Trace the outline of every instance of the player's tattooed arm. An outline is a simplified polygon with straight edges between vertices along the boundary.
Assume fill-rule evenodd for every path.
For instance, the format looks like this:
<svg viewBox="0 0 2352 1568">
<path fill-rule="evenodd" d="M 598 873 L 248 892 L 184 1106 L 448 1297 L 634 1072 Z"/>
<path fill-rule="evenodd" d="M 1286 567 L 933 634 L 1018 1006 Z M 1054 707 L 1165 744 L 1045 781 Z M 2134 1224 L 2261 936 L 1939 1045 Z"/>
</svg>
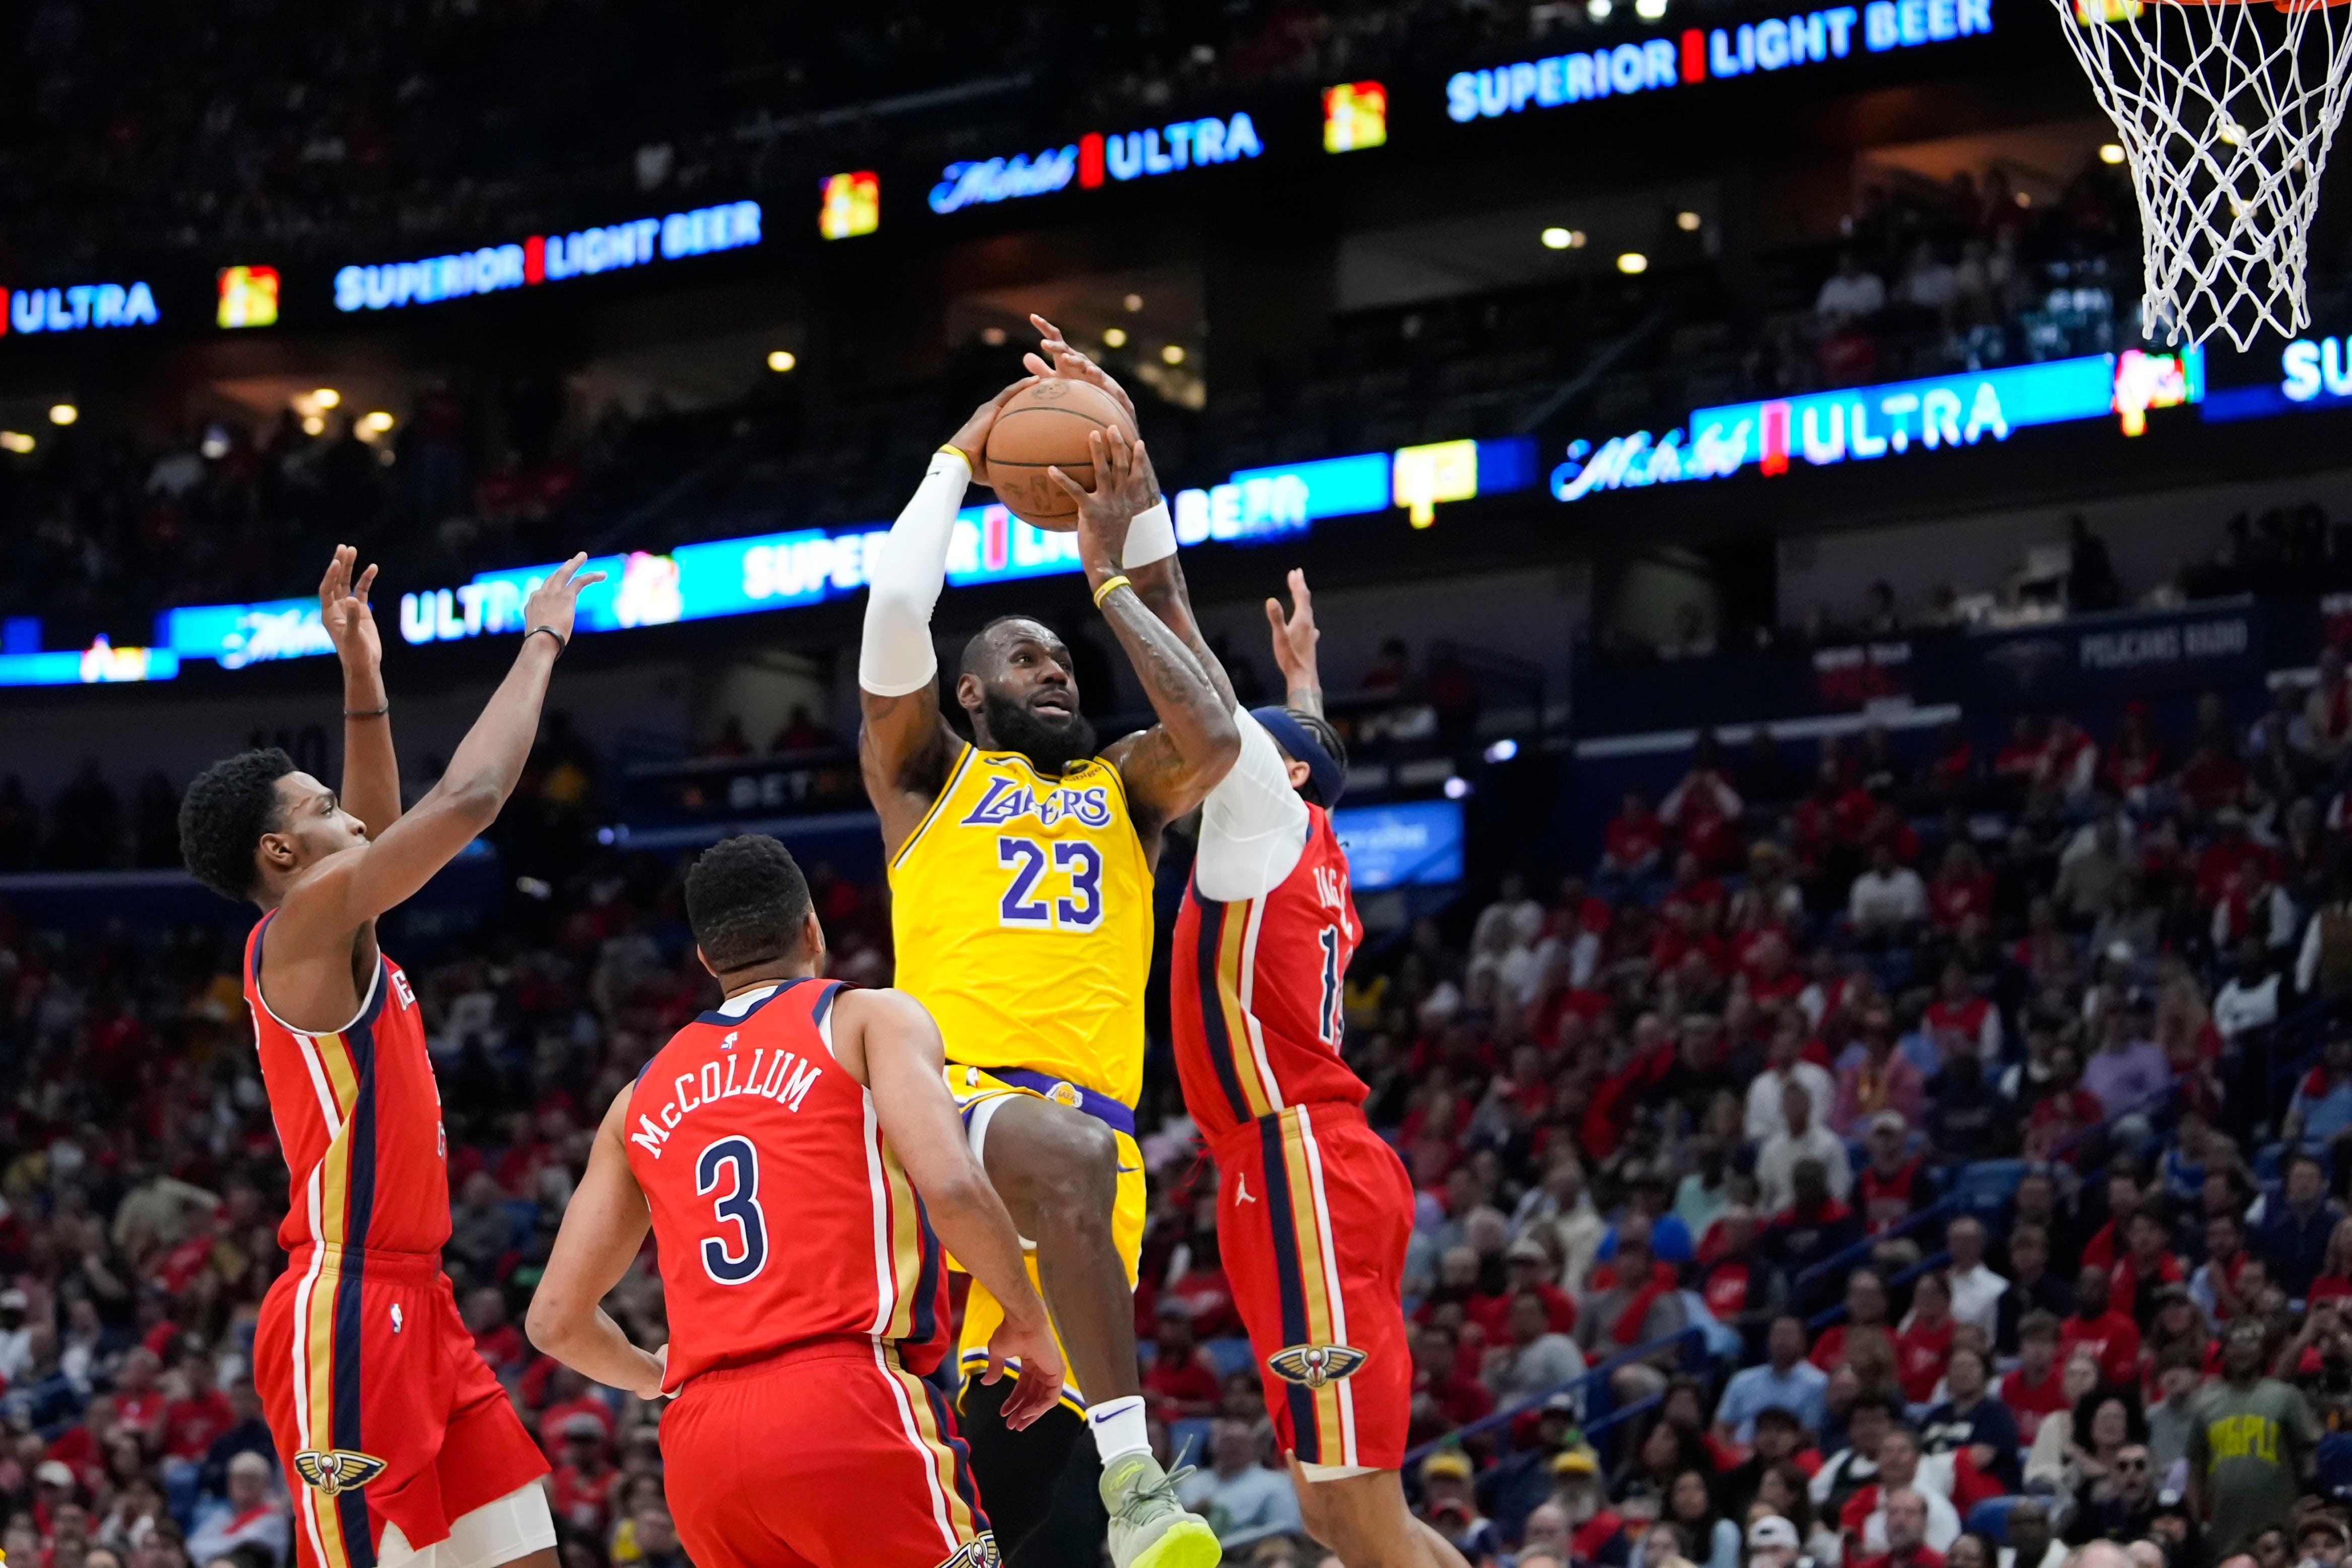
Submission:
<svg viewBox="0 0 2352 1568">
<path fill-rule="evenodd" d="M 593 1381 L 649 1399 L 659 1398 L 666 1372 L 667 1345 L 652 1354 L 637 1347 L 599 1303 L 622 1281 L 642 1249 L 651 1220 L 646 1200 L 628 1164 L 624 1139 L 631 1088 L 618 1092 L 596 1134 L 586 1172 L 564 1211 L 562 1222 L 527 1313 L 525 1331 L 535 1346 Z"/>
<path fill-rule="evenodd" d="M 1144 605 L 1183 643 L 1216 691 L 1220 700 L 1229 712 L 1239 705 L 1230 677 L 1202 635 L 1189 600 L 1189 592 L 1178 558 L 1172 554 L 1149 565 L 1132 569 L 1129 573 L 1134 590 Z"/>
<path fill-rule="evenodd" d="M 368 597 L 379 568 L 373 563 L 354 578 L 357 552 L 351 545 L 338 545 L 320 585 L 321 622 L 338 653 L 342 674 L 344 764 L 340 793 L 342 805 L 364 823 L 368 838 L 374 839 L 400 817 L 402 807 L 399 770 L 392 737 L 388 700 L 382 674 L 382 643 Z"/>
<path fill-rule="evenodd" d="M 1149 842 L 1161 826 L 1196 807 L 1230 768 L 1241 747 L 1231 703 L 1185 643 L 1146 605 L 1119 570 L 1129 523 L 1157 498 L 1144 445 L 1113 430 L 1089 433 L 1090 454 L 1098 485 L 1089 493 L 1056 466 L 1048 476 L 1070 496 L 1077 509 L 1080 554 L 1089 581 L 1160 721 L 1154 727 L 1107 749 L 1105 757 L 1118 768 Z"/>
</svg>

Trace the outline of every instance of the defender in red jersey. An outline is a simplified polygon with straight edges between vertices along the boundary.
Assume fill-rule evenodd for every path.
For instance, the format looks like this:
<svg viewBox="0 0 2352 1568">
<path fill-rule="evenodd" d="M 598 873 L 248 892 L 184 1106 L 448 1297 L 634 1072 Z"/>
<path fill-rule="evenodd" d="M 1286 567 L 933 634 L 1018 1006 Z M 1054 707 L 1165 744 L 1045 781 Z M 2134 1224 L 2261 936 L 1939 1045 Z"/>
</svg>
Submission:
<svg viewBox="0 0 2352 1568">
<path fill-rule="evenodd" d="M 928 1012 L 903 992 L 850 990 L 821 977 L 824 937 L 799 868 L 772 837 L 727 839 L 699 857 L 686 883 L 688 910 L 703 962 L 720 981 L 726 1000 L 677 1033 L 610 1106 L 528 1312 L 533 1343 L 592 1378 L 650 1397 L 678 1396 L 661 1425 L 667 1490 L 682 1543 L 698 1568 L 927 1568 L 995 1563 L 995 1549 L 948 1401 L 928 1382 L 950 1337 L 941 1239 L 1006 1307 L 984 1380 L 998 1382 L 1008 1356 L 1022 1358 L 1023 1375 L 1003 1406 L 1009 1425 L 1023 1429 L 1057 1405 L 1064 1375 L 1044 1302 L 1027 1280 L 1019 1235 L 969 1146 L 943 1079 L 943 1042 Z M 639 1257 L 649 1226 L 656 1240 L 671 1341 L 652 1354 L 634 1346 L 598 1305 Z"/>
<path fill-rule="evenodd" d="M 345 760 L 341 798 L 272 748 L 217 762 L 190 784 L 179 822 L 188 868 L 215 892 L 264 908 L 248 941 L 244 979 L 263 1075 L 292 1185 L 280 1238 L 290 1263 L 266 1296 L 255 1335 L 254 1378 L 295 1500 L 299 1568 L 478 1568 L 522 1560 L 554 1568 L 554 1529 L 539 1480 L 549 1468 L 463 1326 L 439 1257 L 451 1228 L 439 1100 L 413 988 L 376 943 L 375 918 L 413 894 L 490 824 L 520 774 L 553 664 L 571 633 L 584 556 L 558 570 L 526 601 L 526 636 L 514 667 L 452 757 L 442 780 L 404 814 L 368 594 L 375 568 L 353 580 L 354 551 L 340 547 L 320 585 L 321 614 L 344 673 Z"/>
<path fill-rule="evenodd" d="M 1409 1513 L 1399 1477 L 1409 1421 L 1412 1371 L 1402 1308 L 1402 1275 L 1415 1199 L 1403 1165 L 1361 1114 L 1368 1089 L 1342 1061 L 1342 978 L 1362 933 L 1349 891 L 1348 862 L 1328 815 L 1345 781 L 1344 749 L 1322 716 L 1311 601 L 1302 572 L 1290 572 L 1295 612 L 1266 603 L 1289 706 L 1238 713 L 1243 755 L 1204 802 L 1198 853 L 1171 939 L 1171 1023 L 1184 1100 L 1220 1167 L 1219 1249 L 1255 1353 L 1278 1438 L 1290 1453 L 1307 1529 L 1353 1567 L 1466 1568 L 1458 1552 Z M 1178 574 L 1136 572 L 1137 589 L 1222 683 L 1223 676 L 1194 624 Z"/>
</svg>

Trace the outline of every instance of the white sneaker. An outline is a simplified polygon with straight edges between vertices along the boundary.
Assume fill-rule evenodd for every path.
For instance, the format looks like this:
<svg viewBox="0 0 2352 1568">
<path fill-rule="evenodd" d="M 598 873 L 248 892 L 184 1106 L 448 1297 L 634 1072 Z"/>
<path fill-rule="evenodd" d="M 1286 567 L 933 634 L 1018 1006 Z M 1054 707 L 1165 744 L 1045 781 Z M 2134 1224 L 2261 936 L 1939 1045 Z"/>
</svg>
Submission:
<svg viewBox="0 0 2352 1568">
<path fill-rule="evenodd" d="M 1115 1568 L 1216 1568 L 1223 1552 L 1213 1530 L 1203 1520 L 1183 1509 L 1176 1496 L 1176 1483 L 1189 1469 L 1168 1475 L 1150 1454 L 1140 1452 L 1121 1457 L 1107 1467 L 1099 1485 L 1100 1495 L 1109 1513 L 1108 1543 Z"/>
</svg>

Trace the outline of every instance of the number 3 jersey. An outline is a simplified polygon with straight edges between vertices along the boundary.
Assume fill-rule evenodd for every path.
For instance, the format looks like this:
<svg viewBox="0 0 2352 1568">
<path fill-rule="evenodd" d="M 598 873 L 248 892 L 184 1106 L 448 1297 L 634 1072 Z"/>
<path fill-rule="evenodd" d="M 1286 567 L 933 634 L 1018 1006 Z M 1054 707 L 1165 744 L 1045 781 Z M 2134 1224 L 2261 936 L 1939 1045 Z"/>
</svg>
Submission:
<svg viewBox="0 0 2352 1568">
<path fill-rule="evenodd" d="M 912 1186 L 880 1130 L 869 1092 L 833 1059 L 830 1014 L 840 983 L 803 978 L 737 996 L 679 1030 L 649 1061 L 631 1093 L 624 1138 L 630 1166 L 649 1204 L 670 1333 L 667 1388 L 675 1391 L 700 1372 L 761 1360 L 790 1346 L 827 1339 L 860 1339 L 897 1348 L 906 1367 L 927 1375 L 942 1357 L 949 1321 L 940 1249 Z"/>
<path fill-rule="evenodd" d="M 1076 762 L 1058 779 L 1042 775 L 1020 753 L 985 752 L 966 745 L 956 758 L 946 785 L 889 866 L 898 986 L 926 1005 L 940 1024 L 950 1062 L 982 1068 L 1024 1068 L 1108 1095 L 1131 1108 L 1139 1092 L 1145 1038 L 1144 998 L 1152 946 L 1152 879 L 1116 768 L 1097 758 Z"/>
<path fill-rule="evenodd" d="M 1323 809 L 1309 804 L 1307 841 L 1297 863 L 1283 881 L 1258 898 L 1223 903 L 1202 896 L 1196 881 L 1188 884 L 1171 940 L 1171 1010 L 1175 1055 L 1186 1106 L 1209 1143 L 1233 1129 L 1299 1104 L 1331 1102 L 1360 1106 L 1369 1090 L 1342 1061 L 1343 977 L 1362 933 L 1350 895 L 1347 858 Z"/>
</svg>

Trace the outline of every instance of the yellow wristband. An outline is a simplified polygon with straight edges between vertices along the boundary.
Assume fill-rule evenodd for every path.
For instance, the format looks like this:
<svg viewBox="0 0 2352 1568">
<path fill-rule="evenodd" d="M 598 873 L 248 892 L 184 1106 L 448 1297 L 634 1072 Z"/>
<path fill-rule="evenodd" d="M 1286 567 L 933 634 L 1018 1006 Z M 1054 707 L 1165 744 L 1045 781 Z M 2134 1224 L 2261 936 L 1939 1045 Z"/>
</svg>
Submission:
<svg viewBox="0 0 2352 1568">
<path fill-rule="evenodd" d="M 1122 573 L 1114 575 L 1106 580 L 1094 591 L 1093 601 L 1096 607 L 1099 610 L 1111 593 L 1120 588 L 1131 586 L 1130 579 Z"/>
<path fill-rule="evenodd" d="M 973 465 L 970 455 L 952 444 L 941 444 L 937 449 L 938 453 L 952 455 L 965 461 L 968 469 L 973 468 Z"/>
</svg>

